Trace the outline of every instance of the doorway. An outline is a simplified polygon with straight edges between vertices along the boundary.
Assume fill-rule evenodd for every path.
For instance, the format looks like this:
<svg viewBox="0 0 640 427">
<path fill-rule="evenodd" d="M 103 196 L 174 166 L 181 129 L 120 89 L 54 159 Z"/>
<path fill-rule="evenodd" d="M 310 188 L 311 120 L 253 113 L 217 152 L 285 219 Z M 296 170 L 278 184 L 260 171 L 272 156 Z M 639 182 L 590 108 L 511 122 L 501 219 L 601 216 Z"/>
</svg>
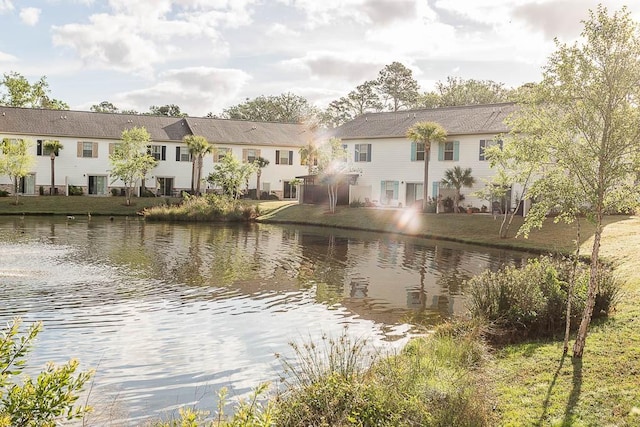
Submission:
<svg viewBox="0 0 640 427">
<path fill-rule="evenodd" d="M 93 195 L 107 195 L 107 177 L 100 175 L 94 176 L 90 175 L 88 178 L 88 194 Z"/>
<path fill-rule="evenodd" d="M 297 189 L 296 185 L 292 185 L 290 181 L 284 181 L 283 184 L 283 198 L 286 199 L 297 199 Z"/>
</svg>

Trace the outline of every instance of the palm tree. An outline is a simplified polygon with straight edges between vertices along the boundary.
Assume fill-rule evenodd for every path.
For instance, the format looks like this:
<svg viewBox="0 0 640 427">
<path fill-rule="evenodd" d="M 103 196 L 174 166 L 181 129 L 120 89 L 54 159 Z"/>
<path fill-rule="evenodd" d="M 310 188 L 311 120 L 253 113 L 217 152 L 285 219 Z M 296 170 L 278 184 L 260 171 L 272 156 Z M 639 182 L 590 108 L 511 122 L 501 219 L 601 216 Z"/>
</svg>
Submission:
<svg viewBox="0 0 640 427">
<path fill-rule="evenodd" d="M 313 142 L 309 141 L 306 145 L 302 146 L 299 150 L 299 153 L 301 157 L 301 164 L 306 165 L 308 170 L 308 174 L 311 175 L 316 168 L 317 170 L 317 162 L 319 150 Z"/>
<path fill-rule="evenodd" d="M 262 157 L 257 157 L 253 162 L 256 167 L 257 182 L 256 183 L 256 195 L 258 200 L 260 200 L 261 196 L 260 186 L 261 174 L 262 169 L 267 166 L 270 162 L 266 159 Z"/>
<path fill-rule="evenodd" d="M 429 161 L 431 146 L 432 143 L 440 143 L 445 141 L 447 137 L 447 132 L 442 126 L 434 122 L 417 122 L 407 130 L 406 137 L 414 142 L 424 144 L 424 170 L 423 193 L 423 211 L 426 212 L 428 205 L 428 182 Z"/>
<path fill-rule="evenodd" d="M 50 151 L 51 169 L 51 176 L 50 195 L 55 194 L 55 159 L 59 152 L 59 150 L 63 149 L 63 145 L 57 140 L 46 140 L 44 143 L 44 148 Z"/>
<path fill-rule="evenodd" d="M 192 182 L 191 189 L 194 194 L 199 195 L 200 193 L 201 175 L 202 173 L 203 159 L 205 155 L 213 151 L 213 145 L 207 141 L 205 137 L 197 135 L 188 135 L 183 138 L 183 142 L 187 144 L 190 153 L 192 157 Z"/>
<path fill-rule="evenodd" d="M 454 212 L 458 213 L 459 209 L 460 191 L 462 187 L 471 188 L 475 182 L 475 178 L 471 176 L 472 170 L 470 167 L 463 170 L 460 166 L 456 166 L 446 170 L 444 174 L 444 178 L 440 182 L 448 188 L 455 188 L 456 191 L 454 197 Z"/>
</svg>

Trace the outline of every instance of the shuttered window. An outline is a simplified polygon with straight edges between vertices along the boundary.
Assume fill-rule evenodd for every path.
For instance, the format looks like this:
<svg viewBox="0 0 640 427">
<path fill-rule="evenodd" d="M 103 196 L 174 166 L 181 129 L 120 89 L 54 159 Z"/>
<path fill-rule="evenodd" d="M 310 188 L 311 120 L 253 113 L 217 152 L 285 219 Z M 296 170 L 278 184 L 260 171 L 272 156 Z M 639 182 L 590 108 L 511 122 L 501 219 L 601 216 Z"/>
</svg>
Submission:
<svg viewBox="0 0 640 427">
<path fill-rule="evenodd" d="M 293 163 L 293 151 L 287 150 L 276 150 L 276 164 L 283 165 L 292 165 Z"/>
</svg>

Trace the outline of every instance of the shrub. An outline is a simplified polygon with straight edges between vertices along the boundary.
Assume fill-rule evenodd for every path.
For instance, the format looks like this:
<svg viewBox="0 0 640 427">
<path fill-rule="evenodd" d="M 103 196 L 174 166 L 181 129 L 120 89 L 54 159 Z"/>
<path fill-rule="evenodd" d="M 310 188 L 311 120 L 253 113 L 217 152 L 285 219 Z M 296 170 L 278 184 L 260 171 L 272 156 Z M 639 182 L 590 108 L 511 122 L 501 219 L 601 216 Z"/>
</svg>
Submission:
<svg viewBox="0 0 640 427">
<path fill-rule="evenodd" d="M 42 323 L 38 322 L 32 325 L 26 333 L 19 337 L 20 319 L 16 317 L 0 334 L 0 426 L 55 426 L 66 420 L 82 418 L 91 408 L 86 406 L 75 406 L 76 401 L 84 385 L 91 378 L 93 371 L 75 374 L 79 364 L 77 360 L 72 360 L 61 366 L 55 366 L 50 362 L 35 380 L 23 374 L 27 361 L 26 356 L 30 350 L 33 342 L 42 329 Z"/>
<path fill-rule="evenodd" d="M 77 186 L 69 185 L 69 195 L 72 196 L 79 196 L 83 195 L 83 188 L 79 186 Z"/>
<path fill-rule="evenodd" d="M 490 338 L 495 341 L 516 341 L 525 338 L 551 336 L 564 331 L 566 316 L 566 300 L 573 265 L 567 260 L 557 260 L 547 257 L 530 260 L 524 268 L 507 267 L 496 272 L 486 271 L 467 281 L 468 293 L 468 304 L 472 317 L 486 319 L 492 326 Z M 599 277 L 599 290 L 593 317 L 606 316 L 615 303 L 621 286 L 609 270 L 602 268 Z M 571 314 L 572 325 L 576 328 L 584 308 L 587 294 L 589 271 L 585 265 L 579 265 L 576 274 Z"/>
<path fill-rule="evenodd" d="M 355 208 L 365 207 L 365 203 L 360 201 L 360 199 L 356 199 L 358 200 L 354 200 L 350 203 L 350 207 Z"/>
<path fill-rule="evenodd" d="M 5 190 L 0 190 L 0 197 L 7 197 L 9 196 L 9 192 Z"/>
</svg>

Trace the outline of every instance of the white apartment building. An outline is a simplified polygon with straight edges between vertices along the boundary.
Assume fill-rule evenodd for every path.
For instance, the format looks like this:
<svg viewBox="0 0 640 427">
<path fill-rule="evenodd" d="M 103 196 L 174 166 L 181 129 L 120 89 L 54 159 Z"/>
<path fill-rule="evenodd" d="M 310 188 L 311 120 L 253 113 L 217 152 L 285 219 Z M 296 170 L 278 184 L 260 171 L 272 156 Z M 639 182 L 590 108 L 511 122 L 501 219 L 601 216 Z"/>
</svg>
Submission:
<svg viewBox="0 0 640 427">
<path fill-rule="evenodd" d="M 37 160 L 30 173 L 20 180 L 18 191 L 24 194 L 49 194 L 51 179 L 50 153 L 44 147 L 45 140 L 58 140 L 64 146 L 57 154 L 55 162 L 55 189 L 58 194 L 68 194 L 70 186 L 81 187 L 84 194 L 103 196 L 120 193 L 123 183 L 110 177 L 109 155 L 120 140 L 123 131 L 136 126 L 145 128 L 152 136 L 148 150 L 158 161 L 158 165 L 147 174 L 145 185 L 159 195 L 170 196 L 191 188 L 192 162 L 183 138 L 188 135 L 201 135 L 214 145 L 215 151 L 204 158 L 202 177 L 207 177 L 223 154 L 229 153 L 247 163 L 260 156 L 271 162 L 261 171 L 261 190 L 285 199 L 297 199 L 295 186 L 290 185 L 291 179 L 308 171 L 301 163 L 299 148 L 314 137 L 304 125 L 187 117 L 183 118 L 54 110 L 0 107 L 0 138 L 28 140 L 32 142 L 30 149 Z M 0 176 L 0 188 L 13 192 L 13 184 L 7 176 Z M 249 189 L 256 189 L 256 174 L 249 181 Z"/>
<path fill-rule="evenodd" d="M 485 186 L 486 180 L 492 177 L 494 173 L 484 155 L 484 147 L 500 143 L 498 135 L 509 132 L 504 120 L 517 108 L 514 103 L 480 105 L 379 113 L 367 113 L 333 130 L 330 136 L 341 139 L 349 155 L 351 169 L 359 173 L 356 187 L 351 189 L 350 200 L 358 199 L 363 202 L 368 199 L 373 203 L 385 206 L 410 206 L 423 198 L 424 160 L 425 154 L 424 145 L 412 142 L 406 136 L 407 130 L 416 123 L 424 121 L 437 122 L 448 132 L 447 142 L 433 145 L 430 152 L 428 193 L 431 198 L 451 196 L 455 190 L 442 187 L 441 182 L 446 170 L 458 166 L 471 169 L 476 182 L 472 188 L 463 188 L 461 192 L 465 197 L 460 206 L 473 206 L 479 208 L 484 204 L 490 211 L 489 201 L 477 199 L 471 194 Z M 507 203 L 512 207 L 509 194 Z"/>
</svg>

